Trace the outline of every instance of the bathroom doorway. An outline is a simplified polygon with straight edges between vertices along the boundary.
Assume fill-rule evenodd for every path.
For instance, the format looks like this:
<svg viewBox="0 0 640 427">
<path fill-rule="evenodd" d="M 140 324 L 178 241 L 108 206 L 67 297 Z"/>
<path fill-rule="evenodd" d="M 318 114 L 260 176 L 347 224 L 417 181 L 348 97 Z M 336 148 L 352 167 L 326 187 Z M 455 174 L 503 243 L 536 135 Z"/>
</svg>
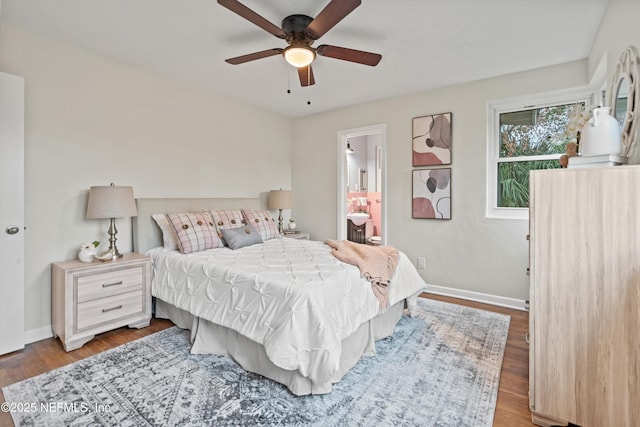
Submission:
<svg viewBox="0 0 640 427">
<path fill-rule="evenodd" d="M 387 243 L 386 210 L 385 196 L 386 190 L 386 125 L 378 124 L 360 128 L 343 130 L 338 132 L 338 157 L 337 222 L 337 238 L 343 240 L 349 240 L 372 245 L 383 245 Z"/>
</svg>

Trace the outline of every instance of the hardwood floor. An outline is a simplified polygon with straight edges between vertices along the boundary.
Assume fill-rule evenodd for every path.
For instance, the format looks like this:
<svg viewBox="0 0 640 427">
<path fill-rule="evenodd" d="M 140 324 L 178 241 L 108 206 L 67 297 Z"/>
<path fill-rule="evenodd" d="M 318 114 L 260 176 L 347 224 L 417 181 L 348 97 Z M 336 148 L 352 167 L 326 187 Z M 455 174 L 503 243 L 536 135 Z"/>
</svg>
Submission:
<svg viewBox="0 0 640 427">
<path fill-rule="evenodd" d="M 494 427 L 508 427 L 533 426 L 528 407 L 528 345 L 525 340 L 525 335 L 528 329 L 528 313 L 521 311 L 430 294 L 423 294 L 424 297 L 510 315 L 511 319 L 501 376 L 494 420 Z M 80 349 L 67 353 L 57 339 L 47 339 L 27 345 L 24 350 L 0 356 L 0 388 L 79 360 L 164 329 L 173 325 L 168 320 L 152 319 L 151 326 L 141 329 L 122 328 L 99 335 Z M 9 413 L 0 411 L 0 426 L 14 426 Z M 0 392 L 0 403 L 4 402 L 4 397 Z"/>
</svg>

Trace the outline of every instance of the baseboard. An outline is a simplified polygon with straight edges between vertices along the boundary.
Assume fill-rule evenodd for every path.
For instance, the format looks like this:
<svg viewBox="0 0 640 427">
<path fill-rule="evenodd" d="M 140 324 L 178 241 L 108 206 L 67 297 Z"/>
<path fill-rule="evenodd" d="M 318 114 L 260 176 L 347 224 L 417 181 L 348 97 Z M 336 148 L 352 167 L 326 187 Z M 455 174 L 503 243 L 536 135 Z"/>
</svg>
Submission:
<svg viewBox="0 0 640 427">
<path fill-rule="evenodd" d="M 29 344 L 34 342 L 53 337 L 52 327 L 53 326 L 49 325 L 44 327 L 38 328 L 25 331 L 25 344 Z"/>
<path fill-rule="evenodd" d="M 426 291 L 430 293 L 473 301 L 498 306 L 525 311 L 527 311 L 526 301 L 517 299 L 487 294 L 471 291 L 434 285 L 427 284 Z"/>
</svg>

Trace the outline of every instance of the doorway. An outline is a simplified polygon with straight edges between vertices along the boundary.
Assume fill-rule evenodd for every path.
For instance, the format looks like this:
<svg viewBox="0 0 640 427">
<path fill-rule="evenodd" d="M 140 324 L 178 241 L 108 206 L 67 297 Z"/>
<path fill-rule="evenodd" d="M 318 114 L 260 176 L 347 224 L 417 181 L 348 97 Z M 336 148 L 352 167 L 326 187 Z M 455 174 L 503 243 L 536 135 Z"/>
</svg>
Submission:
<svg viewBox="0 0 640 427">
<path fill-rule="evenodd" d="M 339 131 L 337 137 L 338 186 L 337 193 L 337 238 L 341 240 L 349 239 L 361 243 L 385 245 L 388 238 L 386 220 L 386 124 L 378 124 L 365 127 Z"/>
</svg>

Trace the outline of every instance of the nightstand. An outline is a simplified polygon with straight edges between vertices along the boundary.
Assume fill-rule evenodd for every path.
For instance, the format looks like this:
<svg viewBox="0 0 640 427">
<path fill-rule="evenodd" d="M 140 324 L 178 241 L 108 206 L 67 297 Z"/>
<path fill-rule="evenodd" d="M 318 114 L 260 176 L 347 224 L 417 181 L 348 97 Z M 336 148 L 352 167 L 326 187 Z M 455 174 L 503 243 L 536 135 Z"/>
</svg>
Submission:
<svg viewBox="0 0 640 427">
<path fill-rule="evenodd" d="M 151 294 L 150 290 L 151 270 L 151 258 L 134 253 L 130 253 L 117 260 L 105 262 L 96 260 L 90 263 L 74 260 L 52 263 L 52 324 L 54 337 L 59 337 L 66 351 L 70 351 L 81 347 L 97 334 L 127 325 L 133 328 L 141 328 L 149 325 L 151 317 Z"/>
<path fill-rule="evenodd" d="M 309 233 L 301 232 L 297 233 L 286 233 L 282 236 L 289 238 L 297 239 L 302 240 L 309 240 L 310 236 Z"/>
</svg>

